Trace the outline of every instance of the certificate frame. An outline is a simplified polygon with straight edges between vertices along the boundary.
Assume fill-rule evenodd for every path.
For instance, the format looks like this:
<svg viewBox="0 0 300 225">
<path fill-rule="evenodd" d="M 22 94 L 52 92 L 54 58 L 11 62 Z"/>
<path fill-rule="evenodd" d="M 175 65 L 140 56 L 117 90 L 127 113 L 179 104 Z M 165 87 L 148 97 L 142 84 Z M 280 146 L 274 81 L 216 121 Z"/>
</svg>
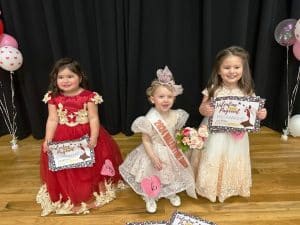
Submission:
<svg viewBox="0 0 300 225">
<path fill-rule="evenodd" d="M 95 158 L 94 149 L 88 148 L 89 138 L 88 134 L 78 139 L 66 141 L 56 142 L 52 142 L 48 143 L 48 152 L 47 150 L 48 158 L 48 166 L 51 171 L 57 171 L 65 169 L 77 168 L 88 167 L 92 167 L 95 162 Z"/>
<path fill-rule="evenodd" d="M 236 96 L 227 96 L 225 97 L 219 97 L 213 98 L 212 103 L 214 108 L 214 112 L 213 116 L 209 117 L 208 122 L 208 126 L 209 130 L 213 133 L 220 132 L 257 132 L 260 128 L 260 120 L 256 116 L 257 111 L 264 107 L 265 99 L 261 98 L 258 96 L 246 96 L 242 97 Z"/>
<path fill-rule="evenodd" d="M 216 223 L 209 221 L 206 220 L 199 217 L 195 216 L 185 213 L 179 211 L 175 211 L 172 216 L 170 220 L 169 225 L 181 225 L 185 224 L 201 225 L 217 225 Z"/>
</svg>

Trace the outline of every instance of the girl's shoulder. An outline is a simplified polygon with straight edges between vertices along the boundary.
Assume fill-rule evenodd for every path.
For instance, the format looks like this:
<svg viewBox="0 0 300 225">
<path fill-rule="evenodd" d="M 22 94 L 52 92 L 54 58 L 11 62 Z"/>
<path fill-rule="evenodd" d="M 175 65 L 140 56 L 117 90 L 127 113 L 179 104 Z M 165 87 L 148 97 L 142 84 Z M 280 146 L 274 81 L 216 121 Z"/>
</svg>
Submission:
<svg viewBox="0 0 300 225">
<path fill-rule="evenodd" d="M 44 96 L 42 100 L 45 104 L 50 103 L 54 102 L 53 101 L 53 97 L 54 98 L 52 93 L 53 92 L 49 91 L 48 92 L 44 94 Z"/>
<path fill-rule="evenodd" d="M 101 95 L 97 92 L 91 91 L 92 90 L 87 90 L 85 89 L 80 95 L 84 97 L 86 97 L 89 102 L 92 102 L 96 104 L 101 104 L 103 101 L 103 99 Z"/>
</svg>

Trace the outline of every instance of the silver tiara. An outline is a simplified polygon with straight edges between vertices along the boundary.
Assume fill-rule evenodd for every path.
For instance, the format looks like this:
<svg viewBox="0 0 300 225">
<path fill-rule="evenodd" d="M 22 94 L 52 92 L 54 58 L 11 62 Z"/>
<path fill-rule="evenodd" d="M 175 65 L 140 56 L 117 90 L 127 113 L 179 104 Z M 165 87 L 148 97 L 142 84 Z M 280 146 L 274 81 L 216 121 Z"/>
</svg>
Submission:
<svg viewBox="0 0 300 225">
<path fill-rule="evenodd" d="M 182 85 L 176 85 L 173 77 L 172 73 L 166 65 L 164 68 L 165 69 L 158 69 L 157 72 L 156 72 L 159 83 L 161 83 L 163 85 L 168 85 L 172 87 L 173 87 L 175 96 L 179 95 L 183 93 L 183 89 Z"/>
</svg>

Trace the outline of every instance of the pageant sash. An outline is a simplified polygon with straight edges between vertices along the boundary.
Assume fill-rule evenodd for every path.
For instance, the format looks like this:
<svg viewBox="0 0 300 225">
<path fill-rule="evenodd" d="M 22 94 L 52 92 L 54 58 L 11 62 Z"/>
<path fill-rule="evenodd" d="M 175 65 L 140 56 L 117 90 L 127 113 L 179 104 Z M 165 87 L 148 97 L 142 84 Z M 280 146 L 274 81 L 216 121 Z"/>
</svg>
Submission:
<svg viewBox="0 0 300 225">
<path fill-rule="evenodd" d="M 151 109 L 147 115 L 146 116 L 149 121 L 150 121 L 152 125 L 158 133 L 161 138 L 165 144 L 172 153 L 176 159 L 180 162 L 183 167 L 187 168 L 189 164 L 188 163 L 185 158 L 183 154 L 177 147 L 175 139 L 173 137 L 167 127 L 164 121 L 159 114 L 155 109 Z"/>
</svg>

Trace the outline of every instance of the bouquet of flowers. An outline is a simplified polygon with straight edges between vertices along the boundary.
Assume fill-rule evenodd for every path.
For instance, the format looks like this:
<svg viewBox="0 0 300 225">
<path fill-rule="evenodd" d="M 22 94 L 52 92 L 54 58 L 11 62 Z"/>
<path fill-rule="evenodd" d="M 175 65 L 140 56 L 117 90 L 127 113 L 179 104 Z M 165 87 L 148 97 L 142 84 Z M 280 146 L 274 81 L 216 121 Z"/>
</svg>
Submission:
<svg viewBox="0 0 300 225">
<path fill-rule="evenodd" d="M 186 127 L 178 131 L 176 135 L 177 146 L 184 152 L 188 151 L 190 149 L 194 149 L 201 150 L 203 147 L 206 140 L 208 136 L 208 131 L 207 126 L 203 125 L 201 125 L 198 130 L 195 129 L 190 127 Z"/>
</svg>

